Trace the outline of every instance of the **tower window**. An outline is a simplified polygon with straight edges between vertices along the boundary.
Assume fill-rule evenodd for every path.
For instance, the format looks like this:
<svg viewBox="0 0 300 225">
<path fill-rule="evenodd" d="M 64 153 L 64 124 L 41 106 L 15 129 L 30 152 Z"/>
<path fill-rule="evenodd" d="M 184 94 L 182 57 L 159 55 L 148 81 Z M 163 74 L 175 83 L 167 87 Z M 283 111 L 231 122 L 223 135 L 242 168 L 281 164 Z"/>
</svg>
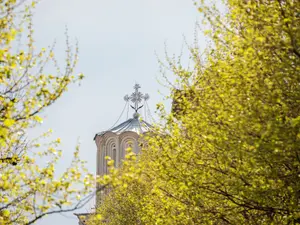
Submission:
<svg viewBox="0 0 300 225">
<path fill-rule="evenodd" d="M 116 146 L 115 143 L 112 147 L 112 158 L 114 161 L 114 167 L 118 166 L 117 165 L 117 159 L 116 152 L 117 154 L 116 150 Z"/>
</svg>

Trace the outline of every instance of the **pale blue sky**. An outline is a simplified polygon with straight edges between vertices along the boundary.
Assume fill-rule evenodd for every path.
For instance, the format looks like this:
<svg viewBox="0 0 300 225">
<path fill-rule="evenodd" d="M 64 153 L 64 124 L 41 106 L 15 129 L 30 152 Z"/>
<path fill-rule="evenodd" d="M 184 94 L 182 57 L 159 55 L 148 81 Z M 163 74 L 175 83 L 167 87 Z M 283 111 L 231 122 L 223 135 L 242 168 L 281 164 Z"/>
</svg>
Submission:
<svg viewBox="0 0 300 225">
<path fill-rule="evenodd" d="M 200 19 L 192 0 L 99 0 L 43 0 L 37 7 L 34 17 L 34 23 L 36 46 L 39 48 L 49 46 L 56 38 L 57 44 L 55 52 L 57 59 L 63 62 L 65 38 L 64 33 L 67 25 L 71 42 L 75 43 L 75 37 L 79 42 L 80 52 L 77 72 L 83 72 L 86 76 L 80 86 L 74 84 L 69 90 L 59 101 L 44 112 L 45 119 L 43 124 L 32 132 L 32 136 L 50 128 L 54 130 L 53 137 L 61 137 L 63 144 L 63 158 L 57 168 L 58 172 L 63 171 L 64 165 L 68 164 L 72 156 L 78 137 L 82 140 L 81 153 L 82 158 L 88 161 L 88 167 L 91 172 L 95 172 L 96 164 L 96 147 L 93 141 L 95 133 L 108 129 L 113 125 L 119 116 L 124 106 L 123 95 L 132 92 L 132 88 L 135 82 L 141 83 L 142 91 L 149 93 L 151 97 L 148 103 L 154 113 L 156 103 L 162 101 L 163 97 L 158 91 L 167 92 L 156 80 L 162 80 L 155 52 L 164 60 L 165 42 L 170 54 L 179 54 L 183 43 L 183 34 L 189 43 L 194 42 L 195 22 Z M 50 216 L 37 222 L 40 225 L 74 225 L 78 223 L 77 218 L 72 214 Z M 88 212 L 88 206 L 79 211 Z"/>
</svg>

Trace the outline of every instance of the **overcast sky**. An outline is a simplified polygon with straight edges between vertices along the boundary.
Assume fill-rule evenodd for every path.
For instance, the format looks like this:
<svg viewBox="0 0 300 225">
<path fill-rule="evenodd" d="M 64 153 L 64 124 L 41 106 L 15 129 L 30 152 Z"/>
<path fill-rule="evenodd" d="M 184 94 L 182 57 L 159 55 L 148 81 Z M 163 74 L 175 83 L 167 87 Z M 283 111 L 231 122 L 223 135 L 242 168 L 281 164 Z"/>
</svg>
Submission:
<svg viewBox="0 0 300 225">
<path fill-rule="evenodd" d="M 141 91 L 149 93 L 150 97 L 148 103 L 153 114 L 155 110 L 155 104 L 162 101 L 164 96 L 158 92 L 168 93 L 156 80 L 163 80 L 159 71 L 159 66 L 155 53 L 164 60 L 165 43 L 170 54 L 180 54 L 185 35 L 188 43 L 193 43 L 194 38 L 195 24 L 199 17 L 192 0 L 74 0 L 43 0 L 37 7 L 34 17 L 35 40 L 37 48 L 46 47 L 57 41 L 55 53 L 58 60 L 63 62 L 65 38 L 64 33 L 67 25 L 71 42 L 75 43 L 76 38 L 79 42 L 80 52 L 77 72 L 83 72 L 86 76 L 80 86 L 74 84 L 67 93 L 52 106 L 44 112 L 44 123 L 33 131 L 31 135 L 36 135 L 40 132 L 52 128 L 54 132 L 53 136 L 61 138 L 63 143 L 62 147 L 64 152 L 62 160 L 57 168 L 57 172 L 62 172 L 65 165 L 70 161 L 78 138 L 81 140 L 81 157 L 88 161 L 88 167 L 91 172 L 95 172 L 96 164 L 96 148 L 93 138 L 96 133 L 110 128 L 117 120 L 124 106 L 123 95 L 133 92 L 133 85 L 137 82 L 142 86 Z M 77 218 L 71 214 L 50 216 L 37 222 L 40 225 L 73 225 L 78 224 Z M 79 212 L 87 212 L 90 206 L 86 206 Z"/>
</svg>

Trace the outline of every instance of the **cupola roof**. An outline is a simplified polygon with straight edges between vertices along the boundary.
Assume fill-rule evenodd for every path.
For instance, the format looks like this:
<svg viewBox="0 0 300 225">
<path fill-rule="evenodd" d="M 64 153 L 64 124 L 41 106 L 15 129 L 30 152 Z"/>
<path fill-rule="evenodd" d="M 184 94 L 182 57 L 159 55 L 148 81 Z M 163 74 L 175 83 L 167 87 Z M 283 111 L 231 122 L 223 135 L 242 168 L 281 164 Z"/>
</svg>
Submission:
<svg viewBox="0 0 300 225">
<path fill-rule="evenodd" d="M 97 136 L 101 136 L 108 132 L 112 132 L 119 135 L 120 134 L 124 132 L 129 131 L 134 132 L 140 135 L 141 134 L 151 131 L 153 127 L 147 122 L 141 118 L 139 113 L 138 112 L 144 105 L 140 105 L 141 102 L 144 101 L 144 104 L 149 99 L 149 95 L 147 94 L 142 94 L 138 89 L 142 87 L 138 84 L 135 84 L 134 87 L 135 91 L 130 95 L 125 95 L 124 98 L 125 102 L 126 100 L 126 104 L 129 108 L 128 102 L 132 102 L 134 104 L 129 106 L 134 110 L 134 112 L 133 117 L 118 125 L 114 126 L 111 128 L 105 131 L 100 132 L 96 134 L 94 140 Z"/>
</svg>

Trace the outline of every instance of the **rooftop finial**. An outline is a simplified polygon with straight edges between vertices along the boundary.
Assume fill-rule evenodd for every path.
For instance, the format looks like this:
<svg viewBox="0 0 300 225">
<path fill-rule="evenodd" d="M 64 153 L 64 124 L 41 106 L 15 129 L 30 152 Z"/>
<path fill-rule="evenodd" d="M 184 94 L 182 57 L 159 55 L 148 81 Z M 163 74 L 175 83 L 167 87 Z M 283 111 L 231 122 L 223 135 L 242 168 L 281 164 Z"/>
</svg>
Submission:
<svg viewBox="0 0 300 225">
<path fill-rule="evenodd" d="M 142 87 L 140 85 L 136 83 L 134 86 L 134 90 L 136 90 L 129 96 L 130 95 L 125 95 L 124 98 L 125 101 L 131 101 L 134 105 L 135 106 L 129 105 L 135 110 L 135 114 L 137 113 L 139 109 L 143 107 L 143 105 L 139 105 L 142 101 L 143 100 L 147 101 L 149 99 L 149 95 L 147 94 L 143 94 L 138 90 Z"/>
</svg>

